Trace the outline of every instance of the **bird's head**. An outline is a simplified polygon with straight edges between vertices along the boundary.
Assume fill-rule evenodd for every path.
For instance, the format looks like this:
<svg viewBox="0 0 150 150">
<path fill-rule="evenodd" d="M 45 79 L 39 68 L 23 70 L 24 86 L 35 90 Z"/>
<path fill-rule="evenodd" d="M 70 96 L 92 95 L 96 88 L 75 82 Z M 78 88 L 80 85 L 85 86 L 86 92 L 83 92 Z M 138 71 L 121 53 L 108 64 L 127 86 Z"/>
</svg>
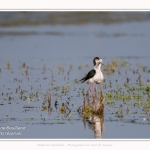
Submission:
<svg viewBox="0 0 150 150">
<path fill-rule="evenodd" d="M 98 64 L 99 60 L 100 60 L 99 57 L 95 57 L 93 60 L 93 62 L 94 66 Z"/>
<path fill-rule="evenodd" d="M 95 66 L 99 66 L 101 64 L 105 66 L 102 62 L 103 62 L 103 60 L 97 57 L 96 56 L 93 60 L 94 67 Z"/>
</svg>

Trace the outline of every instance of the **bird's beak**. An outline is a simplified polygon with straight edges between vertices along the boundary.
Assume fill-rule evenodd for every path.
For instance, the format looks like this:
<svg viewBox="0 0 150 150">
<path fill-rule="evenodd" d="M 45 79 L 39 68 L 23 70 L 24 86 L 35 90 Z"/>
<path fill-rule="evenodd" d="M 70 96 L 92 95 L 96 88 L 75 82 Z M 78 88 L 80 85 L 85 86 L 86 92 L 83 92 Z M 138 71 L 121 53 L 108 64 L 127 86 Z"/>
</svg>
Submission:
<svg viewBox="0 0 150 150">
<path fill-rule="evenodd" d="M 101 64 L 105 66 L 102 62 Z"/>
<path fill-rule="evenodd" d="M 100 63 L 101 64 L 105 66 L 103 63 L 99 62 L 97 65 L 97 67 Z"/>
</svg>

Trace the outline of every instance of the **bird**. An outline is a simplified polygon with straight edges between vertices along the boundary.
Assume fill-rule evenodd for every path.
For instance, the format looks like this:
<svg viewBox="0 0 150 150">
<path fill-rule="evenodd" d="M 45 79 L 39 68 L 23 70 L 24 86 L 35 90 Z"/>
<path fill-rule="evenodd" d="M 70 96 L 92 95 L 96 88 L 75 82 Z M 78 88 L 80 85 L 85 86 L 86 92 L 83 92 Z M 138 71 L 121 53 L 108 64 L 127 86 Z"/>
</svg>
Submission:
<svg viewBox="0 0 150 150">
<path fill-rule="evenodd" d="M 84 81 L 88 81 L 90 84 L 90 86 L 87 92 L 87 94 L 90 94 L 90 88 L 92 88 L 91 91 L 92 89 L 92 93 L 94 93 L 95 87 L 95 83 L 99 84 L 103 81 L 104 77 L 101 71 L 101 65 L 102 65 L 106 66 L 102 63 L 104 61 L 98 57 L 96 57 L 93 59 L 94 69 L 90 70 L 85 77 L 84 77 L 80 80 L 78 80 L 82 82 L 80 83 L 86 82 Z"/>
</svg>

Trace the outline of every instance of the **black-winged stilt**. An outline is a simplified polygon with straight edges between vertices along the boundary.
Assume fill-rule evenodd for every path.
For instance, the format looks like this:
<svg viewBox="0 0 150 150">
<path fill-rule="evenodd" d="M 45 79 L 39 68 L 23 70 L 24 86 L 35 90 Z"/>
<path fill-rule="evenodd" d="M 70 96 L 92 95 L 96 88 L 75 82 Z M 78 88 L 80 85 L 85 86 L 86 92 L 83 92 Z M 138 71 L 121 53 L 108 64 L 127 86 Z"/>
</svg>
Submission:
<svg viewBox="0 0 150 150">
<path fill-rule="evenodd" d="M 95 83 L 99 84 L 103 81 L 104 77 L 101 71 L 101 65 L 102 65 L 106 66 L 102 63 L 103 61 L 103 60 L 97 57 L 96 56 L 93 60 L 94 68 L 93 70 L 89 71 L 87 75 L 83 78 L 80 80 L 78 80 L 82 82 L 80 83 L 82 83 L 88 80 L 88 81 L 90 84 L 90 86 L 87 92 L 89 95 L 90 91 L 90 88 L 93 88 L 91 89 L 93 94 L 95 86 Z"/>
</svg>

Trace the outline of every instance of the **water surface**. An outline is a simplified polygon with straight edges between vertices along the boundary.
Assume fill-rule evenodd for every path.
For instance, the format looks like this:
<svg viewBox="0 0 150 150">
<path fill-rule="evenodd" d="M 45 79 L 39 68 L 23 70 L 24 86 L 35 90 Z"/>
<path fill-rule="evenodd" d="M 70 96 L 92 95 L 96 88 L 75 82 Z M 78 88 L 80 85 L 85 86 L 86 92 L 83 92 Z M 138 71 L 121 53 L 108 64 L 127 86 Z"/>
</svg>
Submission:
<svg viewBox="0 0 150 150">
<path fill-rule="evenodd" d="M 134 99 L 125 101 L 121 100 L 110 100 L 107 96 L 104 101 L 105 107 L 104 113 L 99 124 L 92 124 L 85 118 L 83 118 L 76 110 L 83 104 L 84 96 L 81 91 L 87 92 L 88 84 L 75 83 L 75 79 L 81 79 L 93 66 L 92 61 L 95 56 L 102 58 L 104 64 L 111 63 L 115 58 L 120 62 L 127 62 L 125 66 L 116 69 L 114 73 L 109 75 L 104 72 L 104 67 L 102 67 L 106 81 L 103 84 L 103 93 L 105 96 L 118 88 L 122 88 L 121 91 L 126 93 L 127 89 L 124 85 L 128 77 L 130 86 L 138 86 L 137 81 L 140 74 L 143 86 L 149 85 L 149 72 L 150 68 L 149 63 L 150 53 L 149 49 L 150 45 L 149 39 L 150 39 L 149 21 L 141 22 L 129 22 L 110 24 L 92 23 L 77 25 L 74 24 L 66 25 L 59 24 L 55 25 L 49 25 L 45 24 L 37 26 L 18 26 L 0 27 L 0 70 L 0 78 L 1 82 L 0 93 L 0 138 L 33 138 L 37 139 L 42 138 L 55 139 L 76 139 L 80 138 L 85 139 L 95 139 L 93 138 L 112 139 L 116 138 L 119 139 L 137 139 L 150 138 L 149 108 L 146 113 L 143 113 L 144 106 L 143 102 L 148 105 L 147 100 L 147 95 L 142 94 L 142 91 L 135 91 L 135 94 L 140 94 L 142 97 L 138 102 Z M 50 109 L 43 110 L 43 106 L 47 106 L 46 101 L 44 96 L 48 91 L 51 95 L 51 102 Z M 69 102 L 70 112 L 62 113 L 60 110 L 62 103 Z M 28 96 L 33 93 L 35 100 L 28 103 Z M 122 104 L 123 117 L 116 113 Z M 140 67 L 145 65 L 146 71 Z M 62 88 L 68 88 L 64 93 Z M 55 107 L 56 99 L 59 105 Z M 23 91 L 22 99 L 19 95 Z M 24 71 L 28 68 L 28 74 Z M 18 129 L 23 126 L 26 129 Z M 14 130 L 9 128 L 14 126 Z M 34 95 L 38 92 L 38 96 Z M 7 135 L 9 134 L 17 134 L 15 135 Z M 129 108 L 129 113 L 126 112 Z"/>
</svg>

